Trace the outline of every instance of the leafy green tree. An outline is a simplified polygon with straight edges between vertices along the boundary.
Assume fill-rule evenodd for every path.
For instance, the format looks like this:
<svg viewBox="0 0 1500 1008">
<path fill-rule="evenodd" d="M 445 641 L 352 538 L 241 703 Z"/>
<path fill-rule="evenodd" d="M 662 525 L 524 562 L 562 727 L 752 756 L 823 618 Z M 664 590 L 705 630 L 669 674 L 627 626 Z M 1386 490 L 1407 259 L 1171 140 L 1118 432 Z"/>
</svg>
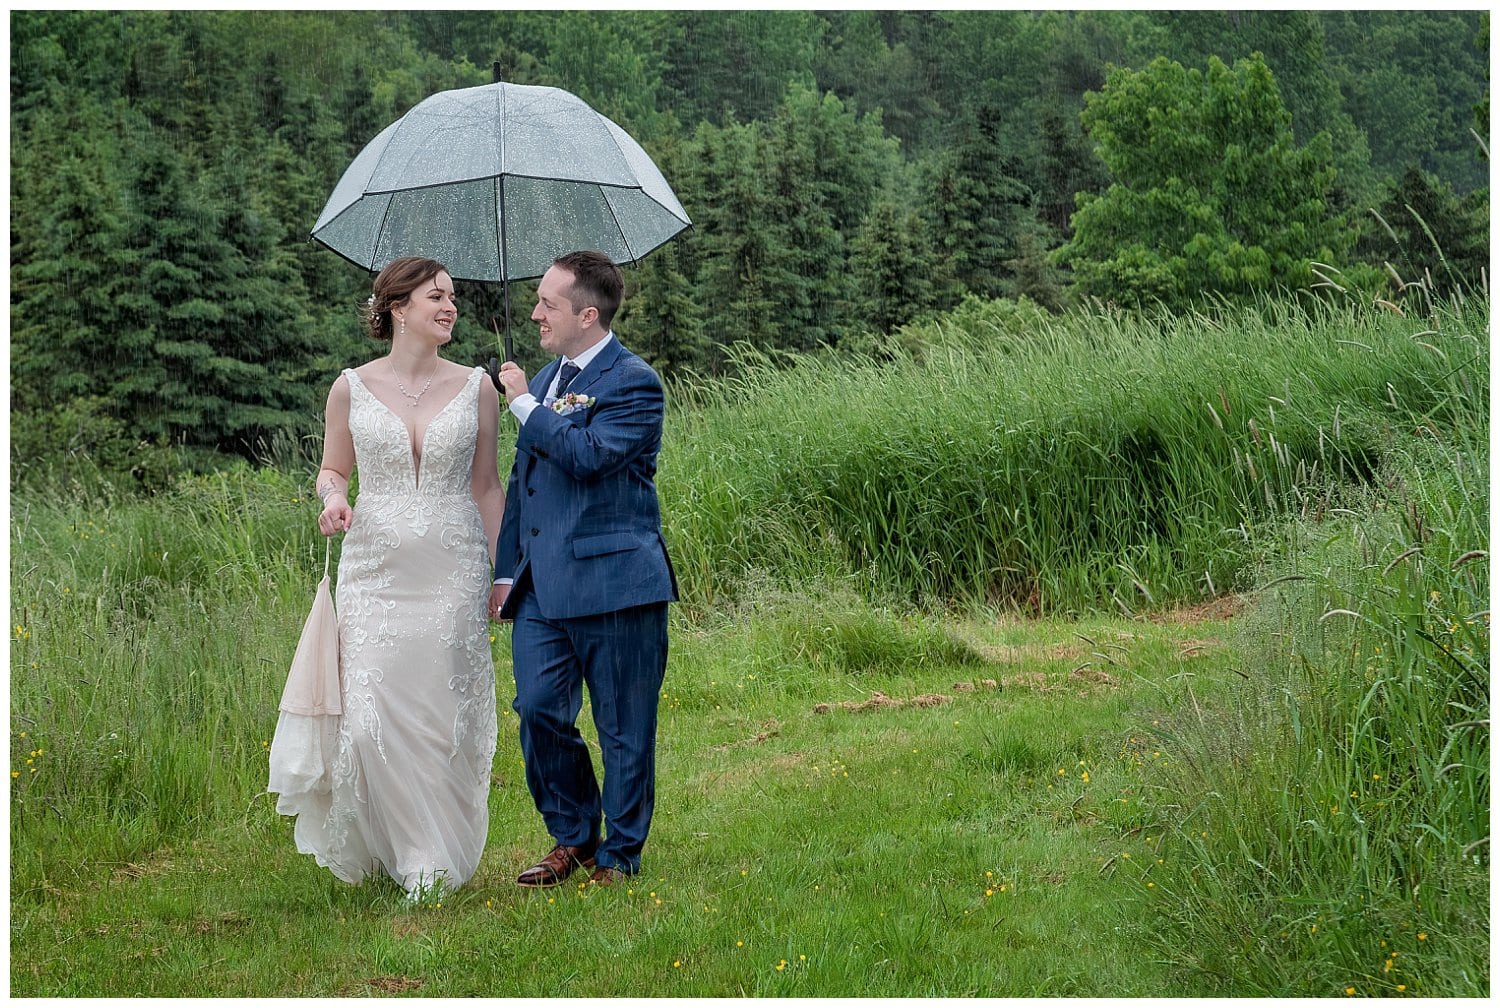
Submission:
<svg viewBox="0 0 1500 1008">
<path fill-rule="evenodd" d="M 1325 11 L 1319 15 L 1334 56 L 1330 63 L 1342 96 L 1342 104 L 1368 137 L 1372 163 L 1379 174 L 1396 178 L 1412 163 L 1450 182 L 1460 194 L 1487 184 L 1488 167 L 1472 134 L 1473 108 L 1488 93 L 1489 54 L 1479 11 L 1369 11 Z"/>
<path fill-rule="evenodd" d="M 1329 135 L 1335 172 L 1333 198 L 1340 207 L 1358 206 L 1376 197 L 1380 183 L 1371 169 L 1371 156 L 1367 131 L 1359 128 L 1348 113 L 1340 89 L 1340 71 L 1326 51 L 1325 23 L 1316 11 L 1213 11 L 1170 11 L 1159 15 L 1167 32 L 1164 47 L 1157 52 L 1188 66 L 1203 66 L 1211 56 L 1230 64 L 1259 54 L 1275 77 L 1288 113 L 1294 138 L 1305 144 L 1321 131 Z"/>
<path fill-rule="evenodd" d="M 1486 70 L 1482 95 L 1472 104 L 1472 123 L 1475 133 L 1486 146 L 1488 142 L 1490 115 L 1489 76 Z M 1480 25 L 1475 37 L 1475 44 L 1482 52 L 1488 52 L 1490 35 L 1489 26 L 1489 14 L 1486 12 L 1481 15 Z M 1488 156 L 1485 152 L 1485 160 L 1488 161 Z"/>
<path fill-rule="evenodd" d="M 1071 266 L 1079 291 L 1128 304 L 1155 300 L 1177 306 L 1209 294 L 1236 296 L 1279 288 L 1300 288 L 1311 282 L 1310 261 L 1336 262 L 1353 243 L 1354 229 L 1328 205 L 1333 173 L 1327 136 L 1320 135 L 1299 148 L 1270 70 L 1260 58 L 1238 61 L 1233 68 L 1212 57 L 1205 73 L 1162 58 L 1139 71 L 1121 69 L 1112 73 L 1102 93 L 1089 94 L 1083 120 L 1114 180 L 1103 196 L 1080 195 L 1073 236 L 1058 252 L 1058 260 Z"/>
</svg>

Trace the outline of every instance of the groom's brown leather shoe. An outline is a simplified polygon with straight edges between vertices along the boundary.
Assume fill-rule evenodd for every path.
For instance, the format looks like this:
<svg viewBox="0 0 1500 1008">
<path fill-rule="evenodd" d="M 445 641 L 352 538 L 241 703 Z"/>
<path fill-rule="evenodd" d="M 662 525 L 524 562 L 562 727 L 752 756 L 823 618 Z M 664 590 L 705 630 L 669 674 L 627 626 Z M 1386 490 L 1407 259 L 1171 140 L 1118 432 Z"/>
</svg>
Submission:
<svg viewBox="0 0 1500 1008">
<path fill-rule="evenodd" d="M 589 884 L 608 887 L 624 881 L 629 877 L 621 870 L 611 866 L 596 868 L 589 878 Z"/>
<path fill-rule="evenodd" d="M 523 872 L 517 879 L 517 884 L 526 887 L 548 887 L 560 885 L 576 870 L 593 868 L 595 864 L 593 853 L 594 845 L 583 847 L 569 846 L 558 844 L 535 865 Z"/>
</svg>

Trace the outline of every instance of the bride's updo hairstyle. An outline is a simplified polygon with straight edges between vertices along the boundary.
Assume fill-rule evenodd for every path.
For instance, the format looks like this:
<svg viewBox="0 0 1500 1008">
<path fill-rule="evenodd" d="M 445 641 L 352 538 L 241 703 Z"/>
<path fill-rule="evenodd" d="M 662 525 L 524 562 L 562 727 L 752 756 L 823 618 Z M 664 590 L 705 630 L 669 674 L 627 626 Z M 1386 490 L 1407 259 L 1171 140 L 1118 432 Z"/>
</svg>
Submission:
<svg viewBox="0 0 1500 1008">
<path fill-rule="evenodd" d="M 375 341 L 389 342 L 393 339 L 394 331 L 391 309 L 405 304 L 416 289 L 441 272 L 447 272 L 447 266 L 432 259 L 421 257 L 402 257 L 392 261 L 381 270 L 374 281 L 372 297 L 361 307 L 361 314 L 366 327 L 366 333 Z"/>
</svg>

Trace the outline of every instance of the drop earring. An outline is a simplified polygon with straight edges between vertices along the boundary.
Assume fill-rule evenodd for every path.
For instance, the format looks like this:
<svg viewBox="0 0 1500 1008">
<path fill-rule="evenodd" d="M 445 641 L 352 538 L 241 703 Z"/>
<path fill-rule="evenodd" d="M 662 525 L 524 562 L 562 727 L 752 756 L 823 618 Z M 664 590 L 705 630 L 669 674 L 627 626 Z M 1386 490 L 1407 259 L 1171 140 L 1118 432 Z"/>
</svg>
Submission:
<svg viewBox="0 0 1500 1008">
<path fill-rule="evenodd" d="M 399 319 L 398 318 L 399 326 L 399 331 L 398 336 L 404 337 L 405 328 L 404 321 L 404 317 Z"/>
</svg>

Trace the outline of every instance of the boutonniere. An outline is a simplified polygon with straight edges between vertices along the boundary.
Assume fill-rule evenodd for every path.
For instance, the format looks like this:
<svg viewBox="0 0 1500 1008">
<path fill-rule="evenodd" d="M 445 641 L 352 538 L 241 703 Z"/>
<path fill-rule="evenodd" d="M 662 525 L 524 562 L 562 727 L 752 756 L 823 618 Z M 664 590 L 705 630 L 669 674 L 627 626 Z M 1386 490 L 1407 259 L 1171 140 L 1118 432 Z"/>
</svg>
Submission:
<svg viewBox="0 0 1500 1008">
<path fill-rule="evenodd" d="M 575 411 L 591 407 L 596 401 L 595 397 L 569 392 L 552 401 L 551 408 L 563 416 Z"/>
</svg>

